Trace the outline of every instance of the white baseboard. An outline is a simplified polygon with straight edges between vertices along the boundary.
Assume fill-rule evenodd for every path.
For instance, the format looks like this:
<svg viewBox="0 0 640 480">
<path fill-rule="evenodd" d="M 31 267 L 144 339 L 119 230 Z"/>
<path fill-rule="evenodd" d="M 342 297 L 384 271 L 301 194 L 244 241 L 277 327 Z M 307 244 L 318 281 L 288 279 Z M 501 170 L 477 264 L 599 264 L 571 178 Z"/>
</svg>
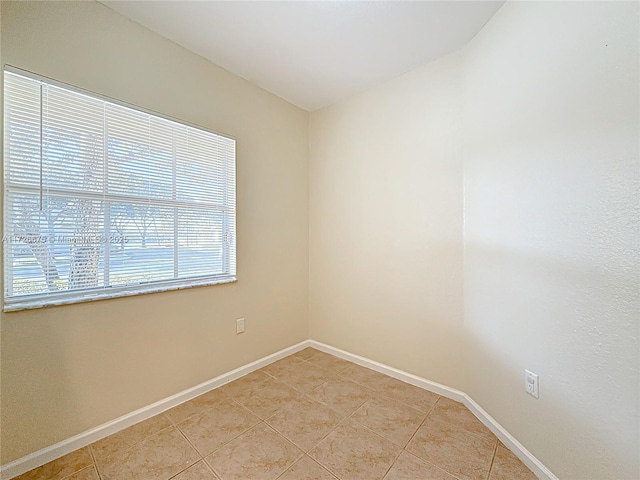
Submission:
<svg viewBox="0 0 640 480">
<path fill-rule="evenodd" d="M 464 394 L 465 399 L 463 403 L 478 419 L 493 432 L 503 444 L 507 447 L 541 480 L 560 480 L 547 467 L 530 452 L 493 418 L 483 409 L 468 395 Z"/>
<path fill-rule="evenodd" d="M 8 480 L 63 456 L 140 422 L 223 385 L 239 378 L 278 360 L 310 346 L 310 341 L 304 341 L 279 351 L 183 391 L 94 428 L 18 459 L 0 467 L 0 479 Z"/>
<path fill-rule="evenodd" d="M 307 340 L 243 366 L 152 404 L 70 438 L 40 450 L 0 467 L 0 479 L 8 480 L 65 455 L 176 406 L 301 350 L 309 346 L 387 375 L 440 395 L 462 403 L 486 426 L 541 480 L 558 480 L 558 478 L 470 397 L 466 393 L 357 355 L 333 347 L 313 340 Z"/>
<path fill-rule="evenodd" d="M 464 402 L 465 394 L 460 391 L 406 372 L 400 370 L 389 366 L 333 347 L 310 339 L 310 346 L 326 353 L 329 353 L 335 356 L 387 375 L 413 385 L 459 402 Z"/>
<path fill-rule="evenodd" d="M 310 339 L 309 345 L 317 349 L 379 372 L 448 398 L 462 403 L 507 447 L 541 480 L 559 480 L 554 474 L 469 396 L 463 392 L 383 364 L 333 347 Z"/>
</svg>

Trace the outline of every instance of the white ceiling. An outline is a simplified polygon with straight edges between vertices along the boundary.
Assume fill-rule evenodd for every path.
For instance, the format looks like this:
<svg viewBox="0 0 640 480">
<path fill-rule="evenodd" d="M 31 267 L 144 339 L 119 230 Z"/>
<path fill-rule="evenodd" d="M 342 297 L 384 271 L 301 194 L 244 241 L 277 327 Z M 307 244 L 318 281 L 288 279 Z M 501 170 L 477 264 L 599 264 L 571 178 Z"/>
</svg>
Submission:
<svg viewBox="0 0 640 480">
<path fill-rule="evenodd" d="M 311 111 L 336 102 L 439 58 L 466 45 L 500 7 L 503 1 L 209 1 L 136 1 L 102 0 L 104 4 L 169 39 L 302 108 Z"/>
</svg>

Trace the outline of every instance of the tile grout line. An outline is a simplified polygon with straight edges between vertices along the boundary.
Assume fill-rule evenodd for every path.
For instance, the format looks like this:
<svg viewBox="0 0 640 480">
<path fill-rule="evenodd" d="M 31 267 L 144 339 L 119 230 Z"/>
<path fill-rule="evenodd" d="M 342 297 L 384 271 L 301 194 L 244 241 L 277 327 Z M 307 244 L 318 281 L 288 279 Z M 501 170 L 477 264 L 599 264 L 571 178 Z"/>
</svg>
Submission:
<svg viewBox="0 0 640 480">
<path fill-rule="evenodd" d="M 492 458 L 489 469 L 487 475 L 486 479 L 489 480 L 490 480 L 491 474 L 495 460 L 497 454 L 498 446 L 498 442 L 496 442 L 496 444 L 494 448 L 494 452 L 493 453 Z"/>
<path fill-rule="evenodd" d="M 254 424 L 228 441 L 225 442 L 211 452 L 202 457 L 205 462 L 206 462 L 218 477 L 222 478 L 217 472 L 212 464 L 210 464 L 207 458 L 214 454 L 234 441 L 244 434 L 260 425 L 262 423 L 268 426 L 261 418 L 260 421 Z M 247 407 L 242 407 L 245 408 Z"/>
<path fill-rule="evenodd" d="M 458 428 L 464 431 L 464 433 L 471 435 L 476 438 L 485 441 L 492 441 L 489 439 L 484 435 L 480 433 L 472 431 L 463 426 L 451 421 L 446 419 L 445 419 L 440 420 L 448 424 L 453 424 Z M 489 431 L 493 437 L 497 440 L 497 437 L 490 431 Z"/>
<path fill-rule="evenodd" d="M 91 444 L 87 446 L 87 448 L 91 457 L 93 461 L 93 465 L 95 469 L 97 476 L 98 476 L 98 480 L 102 480 L 102 475 L 99 470 L 97 461 L 95 457 L 95 455 L 93 451 L 92 444 Z"/>
<path fill-rule="evenodd" d="M 228 400 L 230 404 L 238 406 L 259 420 L 206 455 L 211 456 L 251 430 L 262 424 L 301 452 L 276 478 L 280 478 L 294 465 L 306 456 L 337 479 L 341 478 L 328 467 L 309 454 L 339 428 L 347 425 L 351 422 L 379 438 L 399 448 L 382 477 L 386 476 L 398 461 L 403 452 L 457 479 L 459 477 L 406 449 L 430 418 L 436 418 L 435 412 L 444 397 L 432 392 L 437 398 L 425 413 L 415 407 L 415 403 L 420 403 L 422 398 L 413 404 L 389 396 L 379 389 L 365 385 L 345 375 L 351 368 L 358 367 L 380 374 L 388 378 L 374 383 L 379 387 L 387 384 L 395 378 L 323 351 L 318 351 L 307 359 L 298 357 L 295 353 L 281 359 L 279 361 L 291 358 L 296 360 L 285 367 L 283 373 L 292 368 L 312 366 L 326 374 L 325 380 L 309 389 L 300 390 L 284 380 L 286 373 L 279 378 L 274 374 L 264 371 L 264 367 L 254 371 L 263 373 L 265 379 L 257 385 L 250 385 L 240 391 L 258 391 L 263 384 L 272 380 L 295 391 L 296 395 L 294 400 L 305 399 L 321 405 L 342 417 L 343 414 L 332 407 L 334 403 L 326 404 L 310 396 L 314 392 L 333 381 L 342 381 L 356 385 L 365 390 L 367 398 L 356 405 L 354 409 L 340 420 L 308 449 L 303 448 L 276 428 L 268 423 L 269 419 L 286 409 L 277 408 L 274 412 L 264 418 L 254 412 L 237 399 L 237 394 L 213 399 L 214 409 L 222 400 Z M 425 415 L 415 430 L 403 446 L 359 422 L 355 417 L 366 404 L 376 399 L 395 403 L 399 406 L 406 407 Z M 180 435 L 196 453 L 197 459 L 167 479 L 173 479 L 201 461 L 212 471 L 217 479 L 223 478 L 181 429 L 179 425 L 208 409 L 198 405 L 198 411 L 175 423 L 167 414 L 169 410 L 158 413 L 151 417 L 112 434 L 112 436 L 154 418 L 164 418 L 170 424 L 153 433 L 147 435 L 125 447 L 131 449 L 174 426 Z M 86 446 L 92 462 L 91 464 L 77 470 L 62 479 L 67 480 L 85 469 L 94 468 L 99 480 L 106 478 L 100 471 L 93 446 L 98 441 Z M 324 356 L 333 357 L 349 365 L 341 370 L 334 370 L 312 363 L 313 358 L 327 358 Z M 437 419 L 456 426 L 465 433 L 485 441 L 490 440 L 480 433 L 469 430 L 459 423 L 438 415 Z M 496 436 L 492 435 L 495 441 L 486 480 L 490 480 L 500 443 Z M 204 392 L 196 397 L 173 407 L 173 409 L 192 401 L 210 392 Z M 211 391 L 224 387 L 243 378 L 241 377 L 210 390 Z M 116 454 L 115 450 L 104 458 L 108 459 Z M 453 401 L 469 411 L 463 403 Z M 420 388 L 410 383 L 399 380 L 404 383 Z"/>
<path fill-rule="evenodd" d="M 447 419 L 442 419 L 443 422 L 455 424 L 457 427 L 463 430 L 467 433 L 472 435 L 475 437 L 485 441 L 489 441 L 486 436 L 480 433 L 470 430 L 463 426 L 451 421 Z M 447 397 L 438 396 L 440 397 L 430 410 L 429 415 L 434 411 L 437 405 L 436 405 L 441 399 Z M 466 410 L 470 410 L 461 402 L 455 402 L 462 406 Z M 497 439 L 497 437 L 489 430 L 492 436 Z M 480 422 L 483 427 L 486 428 L 486 426 Z M 474 418 L 475 420 L 475 415 Z"/>
<path fill-rule="evenodd" d="M 407 443 L 403 449 L 406 450 L 406 448 L 413 439 L 417 433 L 427 420 L 435 408 L 441 397 L 439 395 L 439 397 L 427 413 L 425 417 L 420 424 L 416 430 L 412 435 Z"/>
<path fill-rule="evenodd" d="M 356 421 L 352 419 L 356 412 L 366 403 L 371 399 L 369 398 L 361 404 L 349 415 L 336 425 L 336 427 L 319 442 L 312 448 L 316 448 L 328 435 L 334 431 L 342 425 L 351 420 L 369 432 L 384 440 L 389 442 L 396 446 L 398 446 L 396 443 L 392 442 L 381 435 L 377 433 Z M 399 452 L 395 456 L 393 460 L 383 476 L 382 475 L 381 480 L 388 472 L 392 467 L 403 450 L 403 447 L 399 447 Z M 311 458 L 324 467 L 337 478 L 342 479 L 338 475 L 323 464 L 317 459 L 310 457 Z"/>
<path fill-rule="evenodd" d="M 382 476 L 381 479 L 383 479 L 387 476 L 389 472 L 393 467 L 396 463 L 399 457 L 402 453 L 404 450 L 404 448 L 400 448 L 399 452 L 396 454 L 393 460 Z"/>
<path fill-rule="evenodd" d="M 171 479 L 202 460 L 202 457 L 199 452 L 191 443 L 177 426 L 171 420 L 167 418 L 170 424 L 170 425 L 159 430 L 151 434 L 145 436 L 140 440 L 131 444 L 126 446 L 129 450 L 136 447 L 151 438 L 171 428 L 175 428 L 177 431 L 200 458 L 183 469 L 168 478 Z M 102 480 L 103 476 L 93 453 L 93 450 L 91 452 L 95 462 L 95 467 L 100 480 Z M 107 459 L 116 454 L 116 451 L 104 457 Z M 164 412 L 150 418 L 154 418 L 160 415 L 164 416 Z M 91 444 L 87 447 L 91 448 Z"/>
<path fill-rule="evenodd" d="M 413 439 L 419 430 L 424 424 L 435 410 L 440 399 L 445 397 L 439 396 L 438 400 L 434 404 L 425 418 L 414 434 L 412 436 L 403 449 L 405 451 L 410 455 L 426 463 L 435 467 L 449 475 L 457 479 L 461 479 L 456 474 L 452 473 L 422 457 L 415 454 L 410 451 L 406 448 Z M 493 461 L 497 447 L 497 440 L 492 457 L 491 466 L 493 465 Z M 464 428 L 459 427 L 467 433 L 473 433 Z M 486 440 L 486 439 L 478 434 L 473 435 L 477 437 Z M 490 466 L 489 473 L 490 474 L 491 467 Z M 487 476 L 487 480 L 489 480 Z"/>
<path fill-rule="evenodd" d="M 399 445 L 374 431 L 357 421 L 354 417 L 359 410 L 368 402 L 376 398 L 384 399 L 411 408 L 417 412 L 424 413 L 418 410 L 414 406 L 400 400 L 386 396 L 383 392 L 377 391 L 341 374 L 353 367 L 358 365 L 348 361 L 351 365 L 337 372 L 325 371 L 331 374 L 330 378 L 306 392 L 302 392 L 296 389 L 284 380 L 283 376 L 279 377 L 268 372 L 262 372 L 277 381 L 292 388 L 301 394 L 296 398 L 306 397 L 309 400 L 317 402 L 318 401 L 308 395 L 335 378 L 353 383 L 365 389 L 368 393 L 368 398 L 355 407 L 353 411 L 343 419 L 321 438 L 310 448 L 307 451 L 267 422 L 267 420 L 277 414 L 276 412 L 261 421 L 270 428 L 301 451 L 303 455 L 295 460 L 292 465 L 299 461 L 304 456 L 309 456 L 309 453 L 321 443 L 340 426 L 351 420 L 371 433 L 399 447 L 399 451 L 395 455 L 393 460 L 385 472 L 385 476 L 396 462 L 404 450 L 413 457 L 418 458 L 424 462 L 425 460 L 412 454 L 405 449 L 435 409 L 437 404 L 442 397 L 438 395 L 437 399 L 430 407 L 426 413 L 424 418 L 420 423 L 409 439 L 405 442 L 404 446 Z M 318 368 L 322 368 L 304 359 L 296 358 L 300 363 L 301 366 L 303 362 Z M 388 377 L 383 383 L 391 381 L 394 377 Z M 249 408 L 241 404 L 241 402 L 234 400 L 252 413 Z M 450 473 L 434 465 L 438 469 L 448 474 Z M 279 474 L 279 477 L 283 475 L 288 469 L 288 468 Z M 328 408 L 334 411 L 330 406 L 324 405 Z M 480 435 L 469 431 L 478 437 Z M 314 461 L 319 462 L 312 457 L 309 457 Z M 493 455 L 495 456 L 495 449 L 497 445 L 494 449 Z M 432 465 L 429 461 L 425 463 Z"/>
<path fill-rule="evenodd" d="M 281 435 L 285 438 L 293 443 L 301 450 L 303 451 L 305 456 L 309 456 L 313 461 L 317 461 L 308 455 L 308 454 L 338 427 L 344 419 L 339 422 L 317 441 L 312 447 L 305 451 L 300 445 L 296 444 L 293 440 L 288 438 L 285 434 L 281 432 L 275 427 L 267 423 L 268 419 L 276 415 L 279 412 L 276 412 L 266 419 L 264 421 Z M 302 392 L 297 398 L 301 398 L 303 397 L 308 400 L 319 404 L 324 407 L 341 416 L 339 412 L 317 400 L 309 396 L 310 393 L 328 383 L 333 378 L 339 375 L 331 372 L 331 377 L 306 392 Z M 305 362 L 317 368 L 321 368 L 314 365 L 309 362 Z M 293 386 L 289 385 L 290 387 L 295 389 Z M 352 367 L 348 367 L 345 371 Z M 325 372 L 330 373 L 330 372 L 324 370 Z M 302 361 L 306 361 L 303 358 Z M 284 381 L 281 382 L 286 384 Z"/>
<path fill-rule="evenodd" d="M 425 412 L 421 411 L 414 406 L 396 399 L 385 396 L 383 393 L 360 383 L 353 379 L 340 375 L 357 365 L 345 359 L 350 365 L 344 369 L 334 373 L 332 378 L 338 378 L 341 380 L 353 383 L 365 389 L 370 396 L 360 404 L 356 406 L 355 410 L 347 416 L 318 441 L 313 447 L 306 452 L 307 454 L 321 443 L 334 431 L 348 420 L 351 420 L 374 435 L 399 447 L 399 450 L 385 473 L 385 476 L 393 466 L 409 442 L 431 412 L 440 398 L 440 395 L 425 414 L 425 418 L 421 421 L 418 427 L 404 446 L 400 445 L 393 441 L 381 435 L 359 422 L 354 418 L 355 414 L 367 403 L 373 399 L 378 398 L 397 403 L 405 407 L 410 408 L 423 415 Z M 379 374 L 388 377 L 381 383 L 386 384 L 394 378 L 383 374 Z M 309 393 L 332 380 L 330 379 L 309 391 Z M 313 398 L 305 394 L 310 400 L 317 401 Z M 327 404 L 326 407 L 332 409 Z M 310 361 L 309 364 L 313 365 Z"/>
<path fill-rule="evenodd" d="M 236 404 L 236 405 L 245 410 L 259 420 L 247 428 L 221 445 L 216 448 L 211 452 L 204 455 L 199 453 L 201 452 L 194 446 L 193 447 L 199 455 L 201 455 L 202 459 L 206 461 L 206 458 L 216 452 L 236 439 L 261 423 L 264 423 L 264 421 L 254 413 L 246 407 L 239 402 L 233 399 L 230 399 L 232 403 Z M 192 445 L 193 445 L 184 432 L 176 425 L 176 427 L 180 432 L 187 440 Z"/>
<path fill-rule="evenodd" d="M 93 445 L 100 442 L 105 440 L 136 426 L 149 421 L 152 419 L 160 417 L 165 417 L 170 424 L 170 425 L 164 427 L 159 430 L 149 434 L 144 435 L 142 438 L 126 446 L 129 448 L 132 448 L 147 440 L 149 438 L 156 435 L 172 426 L 175 426 L 171 420 L 165 416 L 164 411 L 149 418 L 117 432 L 102 439 L 87 445 L 90 451 L 95 464 L 97 470 L 97 459 L 93 450 Z M 105 456 L 105 458 L 110 457 L 116 453 L 112 452 Z"/>
<path fill-rule="evenodd" d="M 281 476 L 293 465 L 306 455 L 306 452 L 296 444 L 283 435 L 278 432 L 275 428 L 265 422 L 263 422 L 267 428 L 269 428 L 276 434 L 281 436 L 284 440 L 288 442 L 301 452 L 302 452 L 302 455 L 298 456 L 290 465 L 285 467 L 283 471 L 276 477 L 276 480 Z"/>
<path fill-rule="evenodd" d="M 61 480 L 67 480 L 71 478 L 73 476 L 85 470 L 87 470 L 91 468 L 92 467 L 96 467 L 92 464 L 84 467 L 71 473 L 68 475 L 60 479 Z"/>
<path fill-rule="evenodd" d="M 95 455 L 95 453 L 93 450 L 93 444 L 91 444 L 87 446 L 94 461 L 96 472 L 98 476 L 99 480 L 101 480 L 105 477 L 102 472 L 99 464 Z"/>
<path fill-rule="evenodd" d="M 170 419 L 169 420 L 180 432 L 192 446 L 210 468 L 216 472 L 215 468 L 205 459 L 219 450 L 258 425 L 262 423 L 269 428 L 273 429 L 287 441 L 294 445 L 298 449 L 303 452 L 302 456 L 296 459 L 296 462 L 307 453 L 302 448 L 290 440 L 265 421 L 278 412 L 276 412 L 264 419 L 254 413 L 251 409 L 235 398 L 238 395 L 234 395 L 228 400 L 245 410 L 258 419 L 259 421 L 229 440 L 205 456 L 201 455 L 199 450 L 190 442 L 184 433 L 177 424 Z M 261 371 L 271 378 L 293 389 L 293 387 L 280 380 L 275 376 L 261 369 L 256 371 Z M 197 412 L 184 419 L 181 423 L 198 414 Z M 295 389 L 299 394 L 297 398 L 305 396 L 305 394 Z M 251 389 L 251 387 L 247 387 L 247 389 Z"/>
<path fill-rule="evenodd" d="M 407 443 L 402 449 L 402 450 L 406 452 L 413 457 L 414 457 L 421 461 L 433 466 L 438 469 L 455 478 L 459 480 L 460 477 L 437 465 L 424 458 L 417 455 L 406 449 L 407 448 L 420 429 L 431 415 L 436 408 L 436 406 L 442 397 L 442 395 L 438 395 L 438 398 L 422 421 Z"/>
<path fill-rule="evenodd" d="M 409 451 L 405 449 L 403 449 L 404 452 L 414 458 L 421 462 L 425 463 L 430 466 L 436 469 L 457 480 L 465 480 L 455 474 L 449 472 L 443 468 L 435 464 L 430 461 L 416 455 Z"/>
<path fill-rule="evenodd" d="M 369 399 L 367 399 L 357 406 L 355 410 L 350 414 L 345 417 L 313 446 L 307 453 L 308 457 L 320 465 L 338 480 L 342 480 L 341 477 L 328 466 L 324 464 L 318 459 L 308 454 L 322 443 L 328 436 L 336 430 L 348 420 L 352 417 L 351 416 Z M 317 402 L 323 405 L 337 413 L 340 414 L 340 413 L 328 406 L 319 401 L 312 398 L 313 397 L 308 397 L 309 399 Z M 328 383 L 332 379 L 330 379 L 318 386 L 312 389 L 309 393 Z M 337 377 L 339 374 L 333 374 L 333 377 Z"/>
<path fill-rule="evenodd" d="M 409 442 L 413 437 L 429 414 L 429 411 L 425 416 L 425 417 L 420 423 L 414 432 L 401 448 L 387 469 L 382 477 L 383 480 L 388 474 L 395 464 Z M 434 404 L 435 405 L 439 399 L 438 398 Z M 354 412 L 354 416 L 357 411 Z M 402 402 L 397 402 L 400 403 Z M 358 420 L 353 420 L 356 421 Z"/>
<path fill-rule="evenodd" d="M 214 477 L 213 480 L 221 480 L 221 477 L 216 473 L 211 465 L 203 458 L 202 461 L 206 468 L 208 468 L 211 473 L 212 473 Z"/>
<path fill-rule="evenodd" d="M 197 461 L 187 467 L 180 472 L 178 472 L 178 474 L 185 470 L 189 468 L 196 463 L 201 460 L 204 460 L 204 457 L 187 436 L 177 425 L 174 425 L 174 427 L 187 443 L 196 453 L 200 458 L 201 459 Z"/>
<path fill-rule="evenodd" d="M 410 452 L 407 448 L 418 432 L 422 427 L 425 423 L 431 414 L 435 409 L 437 404 L 440 400 L 441 396 L 440 395 L 416 430 L 412 435 L 403 448 L 403 452 L 404 451 L 416 458 L 420 459 L 421 461 L 425 461 L 423 458 Z M 445 470 L 441 468 L 440 469 L 448 474 L 450 473 Z M 430 462 L 426 462 L 430 464 Z"/>
<path fill-rule="evenodd" d="M 350 418 L 359 425 L 362 426 L 373 433 L 400 447 L 403 451 L 408 444 L 415 435 L 426 419 L 427 415 L 421 420 L 416 429 L 405 443 L 403 446 L 388 438 L 374 431 L 374 430 L 360 422 L 354 417 L 357 413 L 365 404 L 374 399 L 373 397 L 366 401 L 359 407 L 353 413 L 349 418 Z M 425 412 L 419 412 L 421 415 Z M 401 404 L 402 406 L 406 406 L 405 404 Z"/>
<path fill-rule="evenodd" d="M 203 460 L 208 467 L 209 467 L 216 477 L 218 479 L 222 479 L 222 478 L 219 473 L 209 461 L 206 458 Z"/>
</svg>

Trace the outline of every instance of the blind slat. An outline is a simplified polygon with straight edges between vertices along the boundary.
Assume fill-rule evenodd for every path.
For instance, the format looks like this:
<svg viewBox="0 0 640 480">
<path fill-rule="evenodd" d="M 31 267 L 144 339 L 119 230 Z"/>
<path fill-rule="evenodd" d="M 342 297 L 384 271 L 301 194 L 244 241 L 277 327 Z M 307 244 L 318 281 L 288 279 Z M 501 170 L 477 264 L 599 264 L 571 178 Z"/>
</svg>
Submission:
<svg viewBox="0 0 640 480">
<path fill-rule="evenodd" d="M 5 117 L 4 141 L 5 145 L 5 308 L 14 309 L 147 291 L 150 284 L 171 288 L 235 278 L 235 140 L 175 121 L 19 72 L 5 70 L 4 75 Z"/>
</svg>

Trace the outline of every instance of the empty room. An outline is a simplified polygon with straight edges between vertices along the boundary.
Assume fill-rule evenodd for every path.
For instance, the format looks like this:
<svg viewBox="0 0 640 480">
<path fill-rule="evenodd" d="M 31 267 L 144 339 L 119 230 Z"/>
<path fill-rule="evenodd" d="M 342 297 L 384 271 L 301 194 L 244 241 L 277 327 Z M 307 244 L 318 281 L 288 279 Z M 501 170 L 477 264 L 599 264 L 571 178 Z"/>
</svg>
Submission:
<svg viewBox="0 0 640 480">
<path fill-rule="evenodd" d="M 0 348 L 0 479 L 25 480 L 640 480 L 640 1 L 57 1 L 1 0 L 0 43 L 3 174 Z"/>
</svg>

